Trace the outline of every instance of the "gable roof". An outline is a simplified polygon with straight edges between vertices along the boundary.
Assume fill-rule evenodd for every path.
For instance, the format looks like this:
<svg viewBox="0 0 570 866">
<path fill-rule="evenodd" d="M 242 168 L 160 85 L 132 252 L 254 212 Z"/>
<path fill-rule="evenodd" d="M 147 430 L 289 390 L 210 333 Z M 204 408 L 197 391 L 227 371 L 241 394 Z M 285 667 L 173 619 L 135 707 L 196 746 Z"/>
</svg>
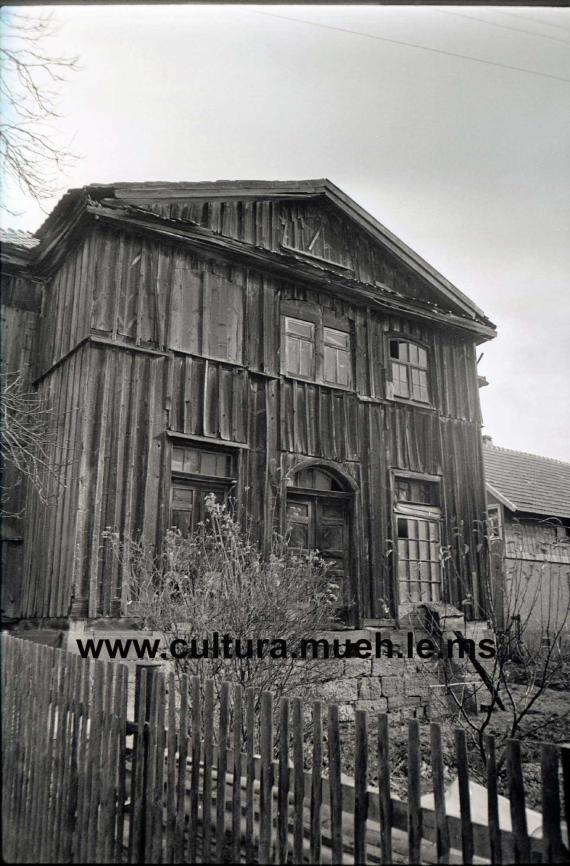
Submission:
<svg viewBox="0 0 570 866">
<path fill-rule="evenodd" d="M 196 201 L 239 199 L 244 200 L 323 200 L 329 203 L 412 270 L 434 290 L 438 299 L 431 304 L 439 315 L 455 311 L 459 320 L 456 325 L 463 321 L 469 330 L 477 329 L 485 340 L 495 336 L 495 327 L 480 308 L 447 279 L 328 179 L 314 179 L 298 181 L 221 180 L 212 182 L 160 182 L 93 184 L 66 192 L 37 233 L 40 244 L 33 259 L 39 263 L 47 261 L 61 241 L 82 218 L 85 214 L 95 214 L 97 208 L 101 217 L 122 210 L 123 217 L 139 221 L 152 218 L 156 230 L 161 225 L 180 228 L 182 221 L 151 213 L 150 206 L 155 203 L 180 202 L 185 199 Z M 186 220 L 186 229 L 197 231 L 200 227 Z M 205 237 L 207 230 L 201 227 L 201 235 Z M 242 243 L 243 248 L 252 248 L 250 244 Z M 359 286 L 358 280 L 352 280 L 355 286 Z M 334 273 L 335 265 L 329 269 Z"/>
<path fill-rule="evenodd" d="M 511 511 L 524 512 L 553 517 L 570 518 L 570 463 L 523 452 L 516 451 L 484 443 L 483 451 L 486 481 L 489 492 L 497 498 Z"/>
</svg>

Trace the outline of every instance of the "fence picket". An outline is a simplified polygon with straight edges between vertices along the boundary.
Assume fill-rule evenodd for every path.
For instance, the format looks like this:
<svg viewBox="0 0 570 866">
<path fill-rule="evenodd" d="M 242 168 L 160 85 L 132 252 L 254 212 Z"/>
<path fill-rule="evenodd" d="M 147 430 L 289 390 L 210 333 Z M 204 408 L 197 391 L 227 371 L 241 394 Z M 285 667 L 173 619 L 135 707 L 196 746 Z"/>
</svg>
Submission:
<svg viewBox="0 0 570 866">
<path fill-rule="evenodd" d="M 254 753 L 255 745 L 255 692 L 254 688 L 247 688 L 246 693 L 246 792 L 245 796 L 246 802 L 245 852 L 246 863 L 254 863 L 254 839 L 253 835 L 254 819 L 254 791 L 255 769 Z"/>
<path fill-rule="evenodd" d="M 368 766 L 368 747 L 367 714 L 362 710 L 355 710 L 355 775 L 354 779 L 355 791 L 354 826 L 354 858 L 356 863 L 366 863 L 366 825 L 368 810 L 367 776 Z"/>
<path fill-rule="evenodd" d="M 260 863 L 267 864 L 272 862 L 272 806 L 273 772 L 272 756 L 273 742 L 273 696 L 267 692 L 263 692 L 261 696 L 260 737 L 261 765 L 260 779 L 259 836 L 259 846 L 258 859 Z"/>
<path fill-rule="evenodd" d="M 289 748 L 289 700 L 282 697 L 280 707 L 279 746 L 278 806 L 278 833 L 277 862 L 281 864 L 287 864 L 288 844 L 289 770 L 288 752 Z"/>
<path fill-rule="evenodd" d="M 472 865 L 474 851 L 473 834 L 471 817 L 468 762 L 465 732 L 459 728 L 455 733 L 456 761 L 457 765 L 461 818 L 463 863 Z"/>
<path fill-rule="evenodd" d="M 185 861 L 185 845 L 186 805 L 186 780 L 188 749 L 188 679 L 187 674 L 182 674 L 180 681 L 180 710 L 178 730 L 178 764 L 174 842 L 173 863 L 181 863 Z"/>
<path fill-rule="evenodd" d="M 174 863 L 174 858 L 176 831 L 176 805 L 177 783 L 176 763 L 177 759 L 177 740 L 176 697 L 175 675 L 172 671 L 168 676 L 167 725 L 167 767 L 166 790 L 166 816 L 165 863 Z"/>
<path fill-rule="evenodd" d="M 387 864 L 392 862 L 392 818 L 389 743 L 388 714 L 380 714 L 378 718 L 378 761 L 379 795 L 380 827 L 382 863 Z"/>
<path fill-rule="evenodd" d="M 441 730 L 439 724 L 431 723 L 430 728 L 431 758 L 434 800 L 434 808 L 436 819 L 437 840 L 436 844 L 438 863 L 448 863 L 450 847 L 449 832 L 446 813 L 444 771 L 441 735 Z"/>
<path fill-rule="evenodd" d="M 485 746 L 487 758 L 486 765 L 486 776 L 488 796 L 488 815 L 489 837 L 492 863 L 501 866 L 502 862 L 502 845 L 499 815 L 495 740 L 492 736 L 485 737 Z"/>
<path fill-rule="evenodd" d="M 559 787 L 559 763 L 558 746 L 543 744 L 541 751 L 542 810 L 543 822 L 544 857 L 546 862 L 554 863 L 565 862 L 562 838 L 560 829 L 561 811 Z"/>
<path fill-rule="evenodd" d="M 203 742 L 204 746 L 203 769 L 202 826 L 203 841 L 202 862 L 208 863 L 211 859 L 211 835 L 212 823 L 211 819 L 212 803 L 212 777 L 213 743 L 214 703 L 213 680 L 207 680 L 205 690 L 203 730 Z"/>
<path fill-rule="evenodd" d="M 142 666 L 138 666 L 136 670 L 135 691 L 135 714 L 136 732 L 134 737 L 133 750 L 134 761 L 131 775 L 129 837 L 129 863 L 143 863 L 145 839 L 146 811 L 146 801 L 144 797 L 145 781 L 145 760 L 146 742 L 148 737 L 147 724 L 148 715 L 147 704 L 147 670 Z"/>
<path fill-rule="evenodd" d="M 333 863 L 342 864 L 343 856 L 342 827 L 342 794 L 339 719 L 338 706 L 330 705 L 328 709 L 328 723 L 327 727 L 330 797 L 331 833 L 331 850 Z"/>
<path fill-rule="evenodd" d="M 232 839 L 231 856 L 230 860 L 234 863 L 239 862 L 241 845 L 241 779 L 242 775 L 241 758 L 242 731 L 243 721 L 243 688 L 239 685 L 234 688 L 233 738 L 233 761 L 232 814 L 231 833 Z"/>
<path fill-rule="evenodd" d="M 227 756 L 227 746 L 229 723 L 230 683 L 226 681 L 222 683 L 218 729 L 218 739 L 217 743 L 218 751 L 216 799 L 216 863 L 222 863 L 224 858 L 225 838 L 226 792 Z"/>
<path fill-rule="evenodd" d="M 422 818 L 420 800 L 421 795 L 420 790 L 420 735 L 419 722 L 415 719 L 409 721 L 408 726 L 408 846 L 410 863 L 420 863 L 421 842 L 422 834 Z"/>
<path fill-rule="evenodd" d="M 524 788 L 522 770 L 520 747 L 520 742 L 513 740 L 507 740 L 507 760 L 508 782 L 514 847 L 515 863 L 529 863 L 531 859 L 526 817 Z"/>
<path fill-rule="evenodd" d="M 322 796 L 322 708 L 320 702 L 315 702 L 313 706 L 312 715 L 313 758 L 311 791 L 310 857 L 313 864 L 319 864 L 321 860 L 321 818 Z"/>
<path fill-rule="evenodd" d="M 303 819 L 304 801 L 304 753 L 303 730 L 303 707 L 301 699 L 295 698 L 292 703 L 293 760 L 294 792 L 294 814 L 293 837 L 293 863 L 303 863 L 303 858 L 304 823 Z"/>
<path fill-rule="evenodd" d="M 189 833 L 189 863 L 195 863 L 197 856 L 197 848 L 199 801 L 200 772 L 201 750 L 202 712 L 201 704 L 200 679 L 195 675 L 192 679 L 192 705 L 191 709 L 192 741 L 191 780 L 190 814 Z"/>
</svg>

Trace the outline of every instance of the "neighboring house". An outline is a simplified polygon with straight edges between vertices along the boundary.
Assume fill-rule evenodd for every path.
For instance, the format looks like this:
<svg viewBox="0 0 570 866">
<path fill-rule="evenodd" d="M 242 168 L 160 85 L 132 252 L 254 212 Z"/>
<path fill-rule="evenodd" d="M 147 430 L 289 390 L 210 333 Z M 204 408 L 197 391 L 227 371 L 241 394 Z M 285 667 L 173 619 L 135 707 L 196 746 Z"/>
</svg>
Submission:
<svg viewBox="0 0 570 866">
<path fill-rule="evenodd" d="M 494 446 L 488 438 L 484 437 L 484 455 L 491 534 L 498 540 L 491 543 L 491 557 L 494 568 L 494 582 L 498 592 L 497 599 L 503 598 L 503 614 L 506 624 L 514 616 L 520 624 L 522 638 L 547 645 L 559 637 L 570 637 L 570 463 Z"/>
<path fill-rule="evenodd" d="M 128 611 L 119 567 L 104 541 L 106 526 L 158 542 L 170 525 L 190 531 L 204 515 L 204 494 L 232 495 L 254 520 L 261 542 L 268 540 L 275 521 L 299 544 L 321 549 L 343 584 L 343 614 L 350 625 L 394 623 L 420 603 L 460 605 L 469 594 L 484 614 L 489 557 L 476 531 L 486 512 L 476 354 L 476 345 L 495 336 L 495 327 L 469 299 L 328 180 L 294 182 L 163 183 L 95 185 L 67 192 L 31 242 L 13 235 L 3 249 L 4 354 L 11 366 L 32 364 L 31 380 L 54 409 L 64 482 L 47 508 L 31 493 L 18 537 L 23 537 L 22 582 L 17 616 L 43 624 L 121 617 Z M 442 570 L 441 545 L 453 547 L 455 567 Z"/>
</svg>

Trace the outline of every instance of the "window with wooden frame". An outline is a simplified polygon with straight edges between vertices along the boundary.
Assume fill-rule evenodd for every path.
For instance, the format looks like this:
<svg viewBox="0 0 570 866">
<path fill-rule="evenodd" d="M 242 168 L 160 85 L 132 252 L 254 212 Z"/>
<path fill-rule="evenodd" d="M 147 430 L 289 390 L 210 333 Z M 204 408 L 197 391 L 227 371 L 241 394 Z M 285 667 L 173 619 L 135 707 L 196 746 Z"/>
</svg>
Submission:
<svg viewBox="0 0 570 866">
<path fill-rule="evenodd" d="M 302 318 L 302 309 L 299 315 L 282 315 L 282 374 L 344 388 L 353 388 L 352 340 L 348 324 L 343 327 L 336 327 L 328 323 L 320 312 L 311 311 L 307 318 Z"/>
<path fill-rule="evenodd" d="M 199 447 L 174 444 L 172 448 L 171 526 L 178 529 L 185 536 L 195 531 L 200 523 L 206 522 L 208 518 L 206 498 L 209 494 L 213 494 L 218 502 L 226 501 L 232 487 L 235 483 L 236 468 L 234 455 L 227 451 Z"/>
<path fill-rule="evenodd" d="M 440 491 L 438 482 L 414 478 L 396 477 L 395 482 L 395 527 L 397 535 L 397 562 L 399 597 L 399 603 L 441 602 L 441 511 L 439 503 Z"/>
<path fill-rule="evenodd" d="M 430 397 L 429 372 L 429 357 L 427 349 L 423 346 L 411 341 L 392 337 L 389 341 L 389 353 L 392 382 L 392 397 L 428 404 L 431 402 Z"/>
</svg>

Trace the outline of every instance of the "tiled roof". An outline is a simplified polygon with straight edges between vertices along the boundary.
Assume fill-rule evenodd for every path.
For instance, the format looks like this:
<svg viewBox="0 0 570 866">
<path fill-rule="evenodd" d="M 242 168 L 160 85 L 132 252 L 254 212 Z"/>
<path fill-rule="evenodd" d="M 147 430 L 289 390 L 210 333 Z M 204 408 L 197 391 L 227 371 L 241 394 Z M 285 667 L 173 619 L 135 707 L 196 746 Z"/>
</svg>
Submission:
<svg viewBox="0 0 570 866">
<path fill-rule="evenodd" d="M 483 448 L 486 482 L 514 505 L 517 511 L 570 519 L 570 463 L 527 453 L 512 450 L 485 443 Z"/>
<path fill-rule="evenodd" d="M 8 244 L 29 249 L 34 247 L 39 243 L 39 239 L 32 235 L 30 232 L 19 230 L 0 228 L 0 243 L 4 244 Z"/>
</svg>

